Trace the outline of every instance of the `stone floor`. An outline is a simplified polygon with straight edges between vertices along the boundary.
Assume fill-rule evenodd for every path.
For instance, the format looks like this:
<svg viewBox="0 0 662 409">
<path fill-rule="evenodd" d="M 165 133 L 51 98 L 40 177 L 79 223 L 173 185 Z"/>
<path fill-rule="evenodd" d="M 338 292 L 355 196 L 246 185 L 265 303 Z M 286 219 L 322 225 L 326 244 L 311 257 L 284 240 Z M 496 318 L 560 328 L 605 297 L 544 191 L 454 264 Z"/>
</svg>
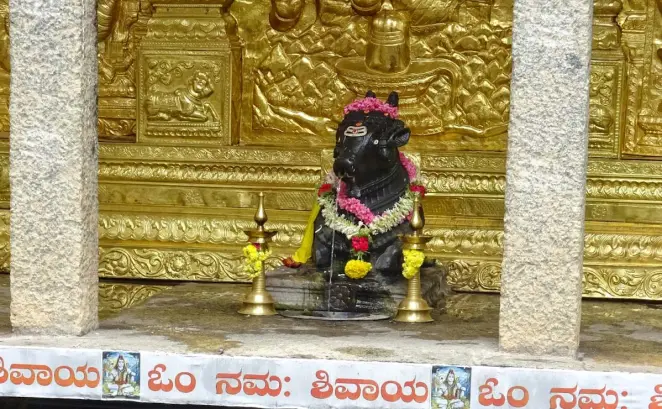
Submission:
<svg viewBox="0 0 662 409">
<path fill-rule="evenodd" d="M 369 322 L 329 322 L 293 319 L 281 317 L 245 317 L 235 313 L 248 286 L 235 284 L 166 284 L 114 282 L 103 281 L 100 287 L 100 329 L 84 337 L 49 337 L 12 335 L 9 320 L 9 276 L 0 276 L 0 345 L 73 347 L 251 356 L 390 361 L 465 365 L 524 366 L 528 367 L 662 372 L 662 305 L 657 304 L 605 301 L 585 301 L 583 307 L 580 361 L 548 358 L 536 358 L 500 353 L 497 348 L 499 299 L 497 295 L 475 294 L 460 294 L 452 296 L 445 314 L 437 316 L 433 324 L 400 324 L 387 321 Z"/>
</svg>

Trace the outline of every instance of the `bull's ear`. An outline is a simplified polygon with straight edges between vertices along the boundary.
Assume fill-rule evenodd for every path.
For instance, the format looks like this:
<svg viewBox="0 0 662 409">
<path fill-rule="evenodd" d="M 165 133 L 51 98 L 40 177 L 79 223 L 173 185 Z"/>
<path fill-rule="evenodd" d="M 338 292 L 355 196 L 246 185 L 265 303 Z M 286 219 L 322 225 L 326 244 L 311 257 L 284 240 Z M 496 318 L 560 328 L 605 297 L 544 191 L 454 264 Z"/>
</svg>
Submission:
<svg viewBox="0 0 662 409">
<path fill-rule="evenodd" d="M 376 98 L 376 94 L 373 91 L 369 90 L 368 90 L 365 96 L 367 98 Z"/>
<path fill-rule="evenodd" d="M 387 142 L 388 147 L 401 147 L 407 144 L 409 140 L 410 136 L 410 128 L 399 128 L 394 131 L 392 135 L 388 137 Z"/>
</svg>

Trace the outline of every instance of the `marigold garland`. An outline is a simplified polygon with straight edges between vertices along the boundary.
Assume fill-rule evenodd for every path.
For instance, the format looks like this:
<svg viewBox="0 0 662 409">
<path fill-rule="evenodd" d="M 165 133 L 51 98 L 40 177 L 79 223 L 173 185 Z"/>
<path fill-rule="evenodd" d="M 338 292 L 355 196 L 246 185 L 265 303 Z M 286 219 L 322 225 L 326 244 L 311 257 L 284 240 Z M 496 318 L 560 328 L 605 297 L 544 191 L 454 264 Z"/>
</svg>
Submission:
<svg viewBox="0 0 662 409">
<path fill-rule="evenodd" d="M 403 267 L 403 276 L 407 279 L 411 279 L 419 272 L 422 265 L 425 259 L 424 253 L 419 250 L 403 250 L 404 260 L 402 267 Z"/>
<path fill-rule="evenodd" d="M 266 260 L 271 254 L 270 250 L 264 251 L 257 245 L 253 244 L 249 244 L 243 248 L 243 253 L 245 257 L 244 263 L 244 267 L 249 276 L 249 278 L 253 279 L 260 275 L 263 269 L 263 264 Z"/>
</svg>

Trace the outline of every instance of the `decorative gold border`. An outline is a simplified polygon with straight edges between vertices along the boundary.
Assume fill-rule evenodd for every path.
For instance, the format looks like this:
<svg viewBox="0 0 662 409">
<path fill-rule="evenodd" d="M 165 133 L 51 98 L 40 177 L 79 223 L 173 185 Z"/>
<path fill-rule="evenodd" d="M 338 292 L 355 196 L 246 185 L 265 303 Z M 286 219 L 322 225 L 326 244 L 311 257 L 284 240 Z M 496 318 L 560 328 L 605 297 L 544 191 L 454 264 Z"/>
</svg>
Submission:
<svg viewBox="0 0 662 409">
<path fill-rule="evenodd" d="M 255 223 L 248 214 L 227 218 L 214 216 L 192 215 L 121 214 L 104 212 L 100 215 L 99 226 L 99 239 L 102 244 L 111 241 L 121 241 L 130 246 L 130 242 L 139 242 L 179 244 L 185 245 L 196 244 L 231 245 L 245 245 L 247 238 L 243 231 L 253 228 Z M 279 232 L 273 240 L 275 246 L 295 248 L 302 241 L 305 222 L 269 222 L 268 227 Z"/>
<path fill-rule="evenodd" d="M 583 297 L 588 298 L 608 298 L 631 299 L 662 300 L 662 266 L 650 268 L 622 266 L 584 266 Z M 501 263 L 497 261 L 467 260 L 449 260 L 442 263 L 447 267 L 449 284 L 455 291 L 484 292 L 491 292 L 495 293 L 500 290 L 501 268 Z"/>
<path fill-rule="evenodd" d="M 101 277 L 118 278 L 132 278 L 185 281 L 249 281 L 248 276 L 243 270 L 242 265 L 244 259 L 240 248 L 219 250 L 173 249 L 112 247 L 100 247 L 99 251 L 100 259 L 99 273 Z M 269 269 L 281 264 L 281 259 L 276 251 L 274 255 L 266 263 Z"/>
<path fill-rule="evenodd" d="M 103 283 L 99 283 L 99 314 L 106 314 L 115 313 L 135 305 L 141 304 L 153 296 L 171 288 L 170 286 L 156 285 L 133 284 Z"/>
</svg>

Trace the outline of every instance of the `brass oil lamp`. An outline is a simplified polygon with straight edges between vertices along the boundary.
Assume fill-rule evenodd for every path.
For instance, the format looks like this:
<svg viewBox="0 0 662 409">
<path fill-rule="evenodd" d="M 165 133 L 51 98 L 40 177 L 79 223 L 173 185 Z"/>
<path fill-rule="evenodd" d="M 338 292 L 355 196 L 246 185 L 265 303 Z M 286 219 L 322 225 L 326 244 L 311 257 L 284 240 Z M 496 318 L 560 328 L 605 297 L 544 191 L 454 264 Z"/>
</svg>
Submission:
<svg viewBox="0 0 662 409">
<path fill-rule="evenodd" d="M 262 268 L 258 276 L 253 279 L 251 291 L 246 296 L 243 302 L 243 306 L 238 312 L 243 315 L 260 316 L 270 316 L 276 314 L 273 299 L 266 288 L 265 270 L 264 263 L 262 263 Z M 259 192 L 259 204 L 253 220 L 257 223 L 257 229 L 247 230 L 243 232 L 247 235 L 250 243 L 265 252 L 268 251 L 268 246 L 273 236 L 277 235 L 277 231 L 267 231 L 264 226 L 268 219 L 264 206 L 264 192 Z"/>
<path fill-rule="evenodd" d="M 409 279 L 408 284 L 407 294 L 405 298 L 399 305 L 394 321 L 399 322 L 418 323 L 434 321 L 431 315 L 431 309 L 428 304 L 421 296 L 421 287 L 420 268 L 415 276 Z M 430 236 L 424 236 L 422 232 L 424 225 L 424 221 L 421 216 L 420 209 L 421 205 L 418 193 L 414 200 L 414 211 L 410 223 L 413 233 L 399 237 L 403 242 L 403 250 L 414 250 L 423 251 L 426 244 L 433 238 Z"/>
</svg>

